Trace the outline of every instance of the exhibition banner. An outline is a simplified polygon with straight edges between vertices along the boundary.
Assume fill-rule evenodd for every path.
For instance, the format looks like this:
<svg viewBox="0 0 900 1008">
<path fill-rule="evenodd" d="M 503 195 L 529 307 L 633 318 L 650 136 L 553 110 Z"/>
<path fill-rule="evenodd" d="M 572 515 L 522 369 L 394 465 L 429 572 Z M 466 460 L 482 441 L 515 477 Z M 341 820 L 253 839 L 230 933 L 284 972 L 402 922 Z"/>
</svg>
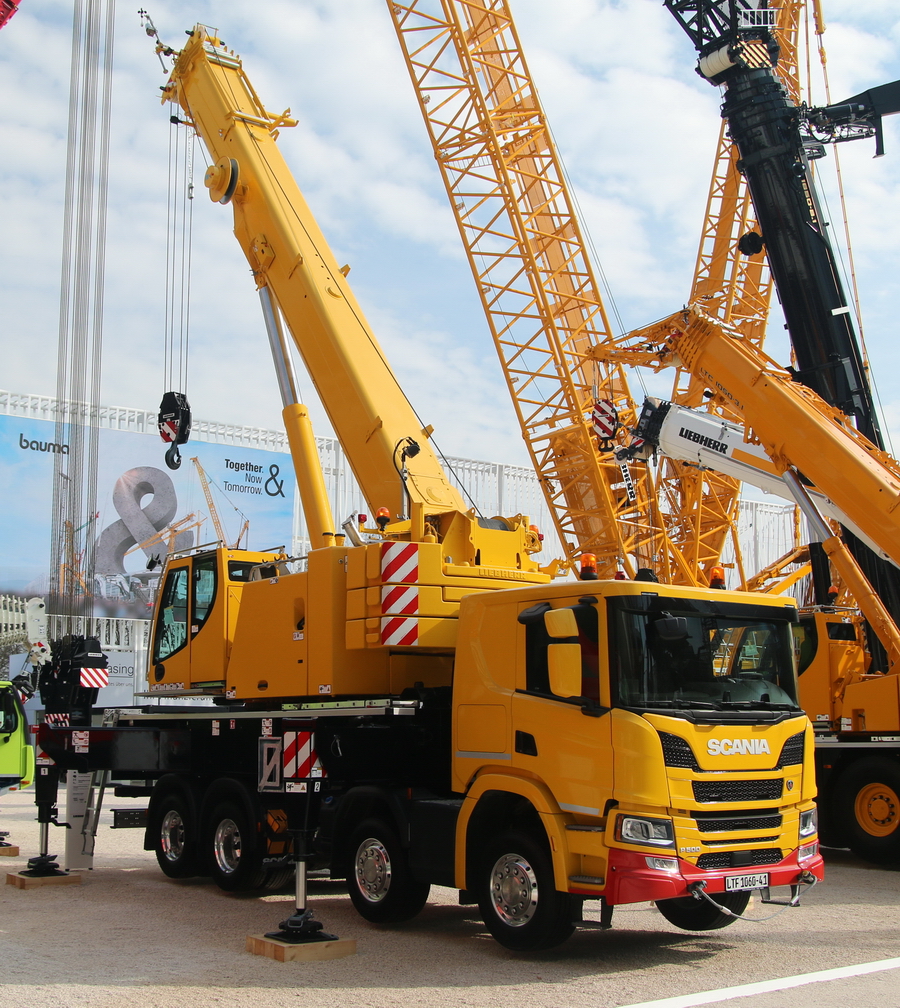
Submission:
<svg viewBox="0 0 900 1008">
<path fill-rule="evenodd" d="M 217 536 L 194 457 L 203 468 L 228 545 L 234 545 L 240 535 L 243 548 L 262 550 L 291 545 L 296 484 L 289 454 L 199 441 L 181 446 L 182 466 L 173 472 L 164 465 L 165 446 L 159 436 L 104 428 L 99 430 L 99 454 L 97 512 L 82 529 L 71 530 L 72 547 L 64 552 L 63 562 L 80 572 L 93 551 L 95 572 L 85 580 L 85 591 L 94 597 L 94 614 L 100 616 L 148 618 L 161 569 L 154 561 L 163 561 L 169 548 L 180 550 L 215 541 Z M 47 596 L 50 578 L 54 459 L 60 458 L 67 472 L 69 445 L 56 443 L 54 422 L 0 414 L 0 490 L 4 519 L 0 526 L 0 592 Z"/>
</svg>

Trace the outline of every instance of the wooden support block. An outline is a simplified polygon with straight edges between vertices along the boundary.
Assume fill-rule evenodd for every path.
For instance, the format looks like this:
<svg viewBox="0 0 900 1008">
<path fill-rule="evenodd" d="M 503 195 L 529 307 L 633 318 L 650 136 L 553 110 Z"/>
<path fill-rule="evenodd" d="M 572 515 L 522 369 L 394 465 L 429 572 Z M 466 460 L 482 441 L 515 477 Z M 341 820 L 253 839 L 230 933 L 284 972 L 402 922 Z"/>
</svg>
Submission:
<svg viewBox="0 0 900 1008">
<path fill-rule="evenodd" d="M 263 935 L 248 935 L 246 941 L 246 950 L 253 954 L 265 956 L 280 962 L 295 961 L 304 962 L 330 960 L 356 954 L 356 941 L 352 939 L 340 939 L 299 944 L 291 944 L 268 938 Z"/>
<path fill-rule="evenodd" d="M 20 848 L 16 846 L 5 846 L 0 848 L 0 857 L 18 857 L 20 852 Z"/>
<path fill-rule="evenodd" d="M 22 875 L 15 873 L 8 873 L 6 877 L 6 883 L 21 889 L 31 889 L 45 886 L 62 885 L 80 885 L 82 881 L 82 876 L 78 874 L 39 877 Z"/>
</svg>

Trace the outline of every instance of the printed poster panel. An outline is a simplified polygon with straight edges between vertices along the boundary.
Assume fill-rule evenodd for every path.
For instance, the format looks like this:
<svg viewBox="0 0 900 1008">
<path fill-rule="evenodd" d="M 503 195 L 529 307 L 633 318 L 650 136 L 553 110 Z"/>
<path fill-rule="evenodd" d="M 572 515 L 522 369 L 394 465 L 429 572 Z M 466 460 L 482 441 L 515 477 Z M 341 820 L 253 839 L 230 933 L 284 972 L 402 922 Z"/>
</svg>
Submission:
<svg viewBox="0 0 900 1008">
<path fill-rule="evenodd" d="M 164 558 L 170 547 L 179 550 L 216 541 L 218 537 L 197 467 L 191 460 L 197 458 L 208 479 L 216 511 L 228 544 L 256 550 L 291 547 L 295 483 L 289 454 L 196 441 L 181 446 L 182 466 L 173 472 L 164 465 L 165 444 L 154 434 L 100 429 L 97 513 L 84 528 L 74 531 L 73 544 L 63 560 L 78 573 L 87 549 L 95 552 L 95 571 L 92 588 L 97 616 L 149 618 L 161 567 L 148 571 L 148 562 Z M 4 519 L 0 525 L 0 593 L 46 596 L 49 586 L 54 456 L 61 454 L 68 465 L 68 445 L 56 445 L 54 422 L 0 415 L 0 490 Z"/>
</svg>

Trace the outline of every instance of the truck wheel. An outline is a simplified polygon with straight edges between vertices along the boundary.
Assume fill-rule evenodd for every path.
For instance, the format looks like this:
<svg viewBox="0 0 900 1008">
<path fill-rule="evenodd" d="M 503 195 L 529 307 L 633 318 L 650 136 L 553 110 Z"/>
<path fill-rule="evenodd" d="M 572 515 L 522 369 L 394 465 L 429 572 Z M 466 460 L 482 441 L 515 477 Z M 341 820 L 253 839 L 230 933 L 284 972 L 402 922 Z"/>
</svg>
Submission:
<svg viewBox="0 0 900 1008">
<path fill-rule="evenodd" d="M 348 848 L 351 858 L 347 872 L 347 885 L 350 898 L 357 912 L 365 919 L 374 923 L 397 923 L 411 919 L 419 913 L 427 900 L 430 890 L 430 884 L 417 882 L 413 877 L 406 855 L 393 828 L 379 819 L 369 819 L 362 822 L 353 832 Z"/>
<path fill-rule="evenodd" d="M 502 835 L 488 845 L 482 864 L 478 892 L 480 913 L 491 935 L 504 947 L 518 951 L 533 951 L 555 947 L 570 937 L 575 928 L 575 919 L 580 916 L 574 899 L 568 894 L 556 891 L 551 858 L 545 847 L 527 832 L 511 831 Z"/>
<path fill-rule="evenodd" d="M 704 899 L 695 899 L 691 897 L 682 897 L 656 901 L 656 907 L 669 922 L 679 928 L 691 931 L 702 931 L 719 929 L 734 923 L 736 918 L 724 913 Z M 711 898 L 734 913 L 739 914 L 743 912 L 749 902 L 751 893 L 747 891 L 739 892 L 711 894 Z"/>
<path fill-rule="evenodd" d="M 162 797 L 155 805 L 154 816 L 155 827 L 153 837 L 153 847 L 157 861 L 164 874 L 171 878 L 185 878 L 199 875 L 199 845 L 195 818 L 185 798 L 175 791 Z"/>
<path fill-rule="evenodd" d="M 900 862 L 900 766 L 892 760 L 877 757 L 863 759 L 847 768 L 835 783 L 833 804 L 835 817 L 844 827 L 843 832 L 847 843 L 851 850 L 860 857 L 878 864 L 895 864 Z"/>
<path fill-rule="evenodd" d="M 262 888 L 266 883 L 268 872 L 262 861 L 263 854 L 254 825 L 241 802 L 228 800 L 220 803 L 215 807 L 207 823 L 206 834 L 211 874 L 217 885 L 225 891 L 242 891 Z"/>
</svg>

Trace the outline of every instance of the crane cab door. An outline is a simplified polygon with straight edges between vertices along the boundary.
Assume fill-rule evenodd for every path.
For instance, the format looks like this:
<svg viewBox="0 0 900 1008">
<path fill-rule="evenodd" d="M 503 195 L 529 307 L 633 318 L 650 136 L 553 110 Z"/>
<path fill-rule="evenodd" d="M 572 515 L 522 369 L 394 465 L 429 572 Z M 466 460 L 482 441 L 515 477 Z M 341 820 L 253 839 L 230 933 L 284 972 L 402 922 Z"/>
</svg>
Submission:
<svg viewBox="0 0 900 1008">
<path fill-rule="evenodd" d="M 151 660 L 150 687 L 157 690 L 224 686 L 225 666 L 227 640 L 226 585 L 222 584 L 218 553 L 208 553 L 174 561 L 168 567 L 158 599 Z"/>
</svg>

